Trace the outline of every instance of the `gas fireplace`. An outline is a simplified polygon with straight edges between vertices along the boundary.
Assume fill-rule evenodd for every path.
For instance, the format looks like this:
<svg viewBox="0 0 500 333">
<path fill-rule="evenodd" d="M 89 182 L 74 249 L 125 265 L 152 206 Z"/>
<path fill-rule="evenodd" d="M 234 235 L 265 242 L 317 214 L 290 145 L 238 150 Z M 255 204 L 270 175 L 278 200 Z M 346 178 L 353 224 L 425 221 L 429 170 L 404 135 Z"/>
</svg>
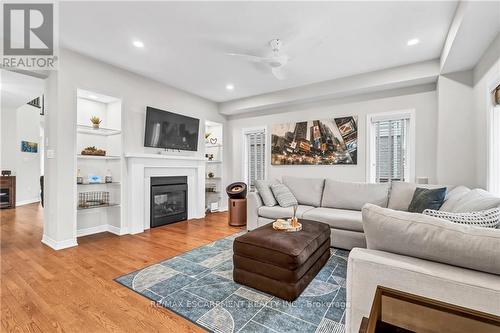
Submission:
<svg viewBox="0 0 500 333">
<path fill-rule="evenodd" d="M 151 177 L 151 181 L 150 226 L 155 227 L 180 221 L 187 219 L 188 204 L 187 199 L 187 176 L 176 176 L 174 177 Z"/>
</svg>

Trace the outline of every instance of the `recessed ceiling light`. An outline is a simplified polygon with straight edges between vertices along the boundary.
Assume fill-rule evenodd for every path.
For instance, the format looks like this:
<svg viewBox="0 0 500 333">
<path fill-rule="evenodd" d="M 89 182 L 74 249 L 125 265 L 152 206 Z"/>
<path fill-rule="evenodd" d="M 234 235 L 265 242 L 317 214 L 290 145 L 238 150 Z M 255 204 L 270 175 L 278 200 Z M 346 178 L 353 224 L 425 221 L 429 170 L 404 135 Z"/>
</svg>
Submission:
<svg viewBox="0 0 500 333">
<path fill-rule="evenodd" d="M 416 38 L 408 40 L 407 45 L 410 46 L 416 45 L 420 42 L 418 38 Z"/>
<path fill-rule="evenodd" d="M 88 96 L 89 98 L 93 99 L 97 99 L 99 98 L 95 95 L 92 94 Z"/>
<path fill-rule="evenodd" d="M 136 40 L 134 42 L 133 40 L 133 45 L 138 48 L 142 48 L 144 47 L 144 43 L 142 41 Z"/>
<path fill-rule="evenodd" d="M 226 90 L 230 90 L 230 91 L 234 90 L 234 85 L 232 84 L 227 84 L 226 86 Z"/>
</svg>

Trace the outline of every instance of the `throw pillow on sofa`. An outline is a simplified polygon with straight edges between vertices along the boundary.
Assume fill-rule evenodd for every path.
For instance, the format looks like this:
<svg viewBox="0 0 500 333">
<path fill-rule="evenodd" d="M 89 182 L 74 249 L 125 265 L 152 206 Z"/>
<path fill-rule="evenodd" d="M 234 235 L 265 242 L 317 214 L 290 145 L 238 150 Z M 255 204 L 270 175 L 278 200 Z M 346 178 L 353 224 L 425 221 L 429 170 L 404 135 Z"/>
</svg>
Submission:
<svg viewBox="0 0 500 333">
<path fill-rule="evenodd" d="M 272 186 L 271 184 L 271 189 L 277 201 L 281 207 L 288 207 L 296 205 L 298 205 L 297 199 L 295 197 L 287 186 L 283 184 L 273 184 Z"/>
<path fill-rule="evenodd" d="M 482 189 L 473 189 L 461 197 L 452 208 L 451 212 L 466 212 L 481 211 L 490 209 L 500 207 L 500 198 L 493 195 L 493 194 Z"/>
<path fill-rule="evenodd" d="M 473 226 L 491 228 L 495 228 L 499 225 L 500 221 L 500 208 L 495 208 L 483 211 L 463 213 L 456 213 L 437 210 L 429 209 L 424 210 L 423 214 L 439 218 L 445 219 L 452 222 L 462 224 Z"/>
<path fill-rule="evenodd" d="M 271 190 L 270 186 L 275 184 L 279 184 L 280 183 L 276 180 L 272 180 L 268 181 L 264 180 L 256 180 L 255 182 L 255 186 L 259 194 L 260 195 L 265 206 L 274 206 L 278 203 L 277 202 Z"/>
<path fill-rule="evenodd" d="M 500 275 L 500 257 L 497 252 L 500 247 L 500 233 L 497 229 L 485 228 L 479 228 L 453 223 L 446 220 L 425 215 L 392 210 L 368 204 L 363 207 L 362 213 L 363 227 L 367 244 L 367 248 L 394 253 L 481 271 Z"/>
<path fill-rule="evenodd" d="M 471 191 L 468 187 L 464 186 L 458 186 L 448 192 L 447 197 L 445 201 L 439 210 L 449 212 L 453 212 L 455 208 L 460 201 L 465 195 Z"/>
<path fill-rule="evenodd" d="M 388 205 L 387 207 L 391 209 L 403 211 L 407 211 L 413 197 L 416 188 L 423 188 L 432 189 L 445 187 L 441 185 L 427 184 L 419 184 L 411 183 L 400 181 L 392 181 L 391 186 Z"/>
<path fill-rule="evenodd" d="M 408 212 L 421 213 L 426 209 L 431 209 L 438 210 L 442 205 L 445 199 L 447 191 L 446 187 L 442 188 L 434 189 L 416 188 L 411 202 L 408 208 Z"/>
</svg>

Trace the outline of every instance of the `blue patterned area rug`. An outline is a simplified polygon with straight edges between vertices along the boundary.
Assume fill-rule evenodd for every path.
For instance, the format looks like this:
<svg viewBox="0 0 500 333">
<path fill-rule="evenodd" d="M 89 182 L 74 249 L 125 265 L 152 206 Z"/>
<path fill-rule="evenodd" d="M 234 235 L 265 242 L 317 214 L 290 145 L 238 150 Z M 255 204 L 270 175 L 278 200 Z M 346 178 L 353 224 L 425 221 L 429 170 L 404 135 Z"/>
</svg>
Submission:
<svg viewBox="0 0 500 333">
<path fill-rule="evenodd" d="M 160 305 L 178 314 L 209 331 L 220 333 L 241 332 L 344 332 L 346 291 L 345 283 L 348 251 L 331 248 L 331 256 L 326 264 L 297 300 L 289 302 L 234 282 L 232 278 L 232 253 L 233 241 L 238 234 L 219 240 L 172 258 L 120 277 L 114 280 L 153 301 L 152 306 Z"/>
</svg>

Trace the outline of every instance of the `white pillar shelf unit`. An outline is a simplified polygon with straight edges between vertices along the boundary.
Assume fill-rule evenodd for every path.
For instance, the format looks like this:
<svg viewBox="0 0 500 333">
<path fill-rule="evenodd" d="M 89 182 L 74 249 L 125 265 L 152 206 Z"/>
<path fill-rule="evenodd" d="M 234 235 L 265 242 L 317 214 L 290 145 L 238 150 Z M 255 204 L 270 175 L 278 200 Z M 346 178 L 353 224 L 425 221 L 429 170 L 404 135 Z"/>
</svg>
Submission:
<svg viewBox="0 0 500 333">
<path fill-rule="evenodd" d="M 213 155 L 213 159 L 206 158 L 206 162 L 205 203 L 207 212 L 219 211 L 223 206 L 222 201 L 224 188 L 223 184 L 223 125 L 224 124 L 210 121 L 205 121 L 205 154 L 209 155 Z M 213 177 L 208 176 L 213 174 Z M 206 137 L 209 133 L 210 135 Z"/>
<path fill-rule="evenodd" d="M 125 161 L 123 155 L 122 120 L 121 100 L 116 98 L 85 90 L 77 89 L 76 158 L 77 169 L 74 174 L 78 176 L 78 169 L 84 182 L 83 184 L 77 184 L 75 179 L 77 197 L 76 202 L 77 215 L 76 232 L 77 237 L 108 231 L 117 234 L 125 233 L 123 208 L 121 204 L 123 196 L 122 178 L 125 170 Z M 108 192 L 110 201 L 106 204 L 86 207 L 80 207 L 79 194 L 86 192 Z M 82 155 L 81 153 L 84 148 L 91 146 L 105 150 L 106 156 Z M 99 128 L 93 128 L 90 119 L 93 115 L 102 119 Z M 89 176 L 99 176 L 102 180 L 98 183 L 89 183 Z M 110 172 L 113 181 L 105 184 L 105 177 Z"/>
</svg>

